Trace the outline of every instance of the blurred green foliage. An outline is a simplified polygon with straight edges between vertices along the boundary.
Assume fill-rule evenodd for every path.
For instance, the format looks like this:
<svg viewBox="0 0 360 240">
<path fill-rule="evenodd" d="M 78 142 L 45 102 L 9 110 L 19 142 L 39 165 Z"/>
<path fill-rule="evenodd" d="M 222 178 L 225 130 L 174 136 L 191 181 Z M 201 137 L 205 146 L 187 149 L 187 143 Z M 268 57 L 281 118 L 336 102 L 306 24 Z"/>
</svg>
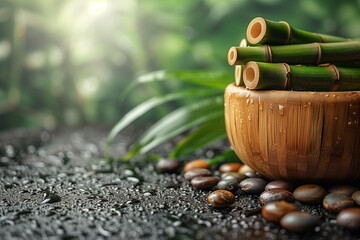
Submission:
<svg viewBox="0 0 360 240">
<path fill-rule="evenodd" d="M 245 37 L 245 30 L 250 20 L 258 15 L 273 20 L 287 20 L 292 26 L 309 31 L 352 37 L 360 37 L 360 1 L 307 0 L 297 1 L 275 0 L 185 0 L 179 1 L 169 0 L 1 0 L 0 8 L 0 130 L 16 127 L 41 127 L 52 128 L 59 125 L 71 125 L 89 123 L 113 124 L 132 107 L 153 96 L 175 91 L 187 86 L 186 82 L 169 81 L 139 85 L 127 98 L 120 101 L 120 97 L 125 88 L 139 75 L 152 71 L 162 69 L 170 70 L 187 69 L 217 70 L 232 73 L 234 69 L 227 65 L 226 54 L 230 46 L 238 44 L 241 39 Z M 180 106 L 181 102 L 169 103 L 146 115 L 145 121 L 164 115 L 174 104 Z"/>
</svg>

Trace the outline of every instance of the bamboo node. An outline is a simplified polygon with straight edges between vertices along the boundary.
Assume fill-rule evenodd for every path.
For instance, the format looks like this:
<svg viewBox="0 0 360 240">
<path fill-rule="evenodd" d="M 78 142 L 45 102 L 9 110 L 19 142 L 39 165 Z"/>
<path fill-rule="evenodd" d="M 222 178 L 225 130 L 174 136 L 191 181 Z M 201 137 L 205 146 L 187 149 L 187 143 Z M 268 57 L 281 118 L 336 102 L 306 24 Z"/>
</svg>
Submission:
<svg viewBox="0 0 360 240">
<path fill-rule="evenodd" d="M 316 43 L 312 43 L 315 45 L 316 51 L 316 60 L 315 65 L 319 65 L 321 61 L 322 57 L 322 51 L 321 46 L 320 44 L 315 42 Z"/>
<path fill-rule="evenodd" d="M 268 45 L 263 46 L 265 47 L 265 53 L 267 60 L 267 62 L 272 63 L 272 54 L 271 47 Z"/>
<path fill-rule="evenodd" d="M 320 38 L 321 43 L 324 43 L 325 41 L 322 35 L 318 33 L 314 33 Z"/>
<path fill-rule="evenodd" d="M 339 87 L 340 83 L 340 72 L 336 66 L 332 64 L 331 64 L 326 68 L 330 69 L 333 74 L 333 75 L 335 79 L 335 83 L 332 89 L 330 90 L 333 91 L 337 91 Z"/>
<path fill-rule="evenodd" d="M 286 40 L 284 44 L 288 44 L 292 36 L 292 31 L 291 27 L 288 22 L 282 21 L 279 22 L 282 23 L 283 23 L 287 26 L 288 30 L 288 35 Z"/>
<path fill-rule="evenodd" d="M 283 63 L 285 67 L 286 71 L 286 76 L 285 87 L 284 85 L 285 89 L 285 90 L 289 90 L 290 89 L 291 75 L 291 70 L 290 66 L 286 63 Z"/>
</svg>

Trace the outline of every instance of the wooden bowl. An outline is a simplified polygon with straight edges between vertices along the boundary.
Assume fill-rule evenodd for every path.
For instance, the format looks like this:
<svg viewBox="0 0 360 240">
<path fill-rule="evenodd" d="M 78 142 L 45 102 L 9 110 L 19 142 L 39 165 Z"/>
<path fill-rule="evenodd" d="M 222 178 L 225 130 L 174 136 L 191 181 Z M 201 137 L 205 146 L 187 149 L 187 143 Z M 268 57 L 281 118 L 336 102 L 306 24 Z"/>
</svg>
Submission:
<svg viewBox="0 0 360 240">
<path fill-rule="evenodd" d="M 249 90 L 230 84 L 225 91 L 225 116 L 226 128 L 229 140 L 239 158 L 245 163 L 265 177 L 277 179 L 324 182 L 325 181 L 351 181 L 360 179 L 360 91 L 338 92 L 312 92 L 290 91 L 257 91 Z"/>
</svg>

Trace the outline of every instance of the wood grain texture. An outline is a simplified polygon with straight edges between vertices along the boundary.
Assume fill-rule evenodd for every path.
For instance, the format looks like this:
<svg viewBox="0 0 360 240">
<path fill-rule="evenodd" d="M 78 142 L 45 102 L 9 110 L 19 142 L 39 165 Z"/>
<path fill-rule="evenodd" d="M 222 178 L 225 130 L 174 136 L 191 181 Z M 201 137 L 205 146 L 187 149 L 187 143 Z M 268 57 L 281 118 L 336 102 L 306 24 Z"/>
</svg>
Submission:
<svg viewBox="0 0 360 240">
<path fill-rule="evenodd" d="M 236 153 L 242 161 L 263 175 L 272 179 L 279 179 L 309 181 L 350 181 L 360 179 L 360 91 L 338 92 L 311 92 L 289 91 L 252 91 L 230 84 L 225 91 L 225 120 L 228 137 Z"/>
</svg>

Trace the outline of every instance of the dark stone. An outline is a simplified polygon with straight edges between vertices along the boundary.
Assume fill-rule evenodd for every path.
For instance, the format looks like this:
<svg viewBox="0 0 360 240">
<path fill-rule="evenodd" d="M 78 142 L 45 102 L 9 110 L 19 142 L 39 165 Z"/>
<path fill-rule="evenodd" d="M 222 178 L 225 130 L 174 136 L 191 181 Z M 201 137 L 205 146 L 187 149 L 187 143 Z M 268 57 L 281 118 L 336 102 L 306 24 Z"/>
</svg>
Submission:
<svg viewBox="0 0 360 240">
<path fill-rule="evenodd" d="M 244 174 L 248 172 L 252 172 L 255 173 L 255 170 L 254 170 L 247 165 L 243 165 L 238 171 L 240 174 Z"/>
<path fill-rule="evenodd" d="M 288 202 L 294 202 L 294 198 L 292 193 L 286 190 L 282 189 L 269 189 L 271 190 L 264 191 L 260 196 L 260 201 L 264 204 L 271 202 L 277 201 L 284 200 Z"/>
<path fill-rule="evenodd" d="M 203 176 L 205 177 L 198 176 L 200 177 L 196 177 L 191 180 L 191 185 L 196 188 L 199 189 L 209 189 L 215 186 L 216 186 L 219 181 L 219 178 L 210 176 Z"/>
<path fill-rule="evenodd" d="M 184 172 L 186 172 L 193 169 L 199 168 L 203 168 L 208 169 L 210 168 L 210 165 L 206 160 L 200 159 L 196 160 L 194 160 L 187 163 L 185 165 L 183 169 Z"/>
<path fill-rule="evenodd" d="M 221 180 L 217 185 L 218 189 L 223 190 L 231 191 L 232 192 L 236 192 L 239 188 L 239 184 L 237 180 L 233 179 L 223 179 L 225 180 Z"/>
<path fill-rule="evenodd" d="M 193 169 L 188 171 L 184 174 L 184 178 L 188 181 L 191 181 L 194 177 L 203 176 L 211 176 L 213 175 L 211 171 L 209 169 L 199 168 L 195 168 L 197 169 Z"/>
<path fill-rule="evenodd" d="M 281 226 L 287 229 L 288 230 L 296 232 L 303 232 L 313 230 L 319 223 L 319 217 L 313 215 L 309 213 L 297 211 L 295 211 L 287 214 L 281 218 L 280 222 Z"/>
<path fill-rule="evenodd" d="M 290 182 L 282 180 L 278 180 L 270 182 L 266 185 L 265 190 L 276 189 L 282 189 L 286 190 L 290 192 L 293 192 L 294 188 L 292 184 Z"/>
<path fill-rule="evenodd" d="M 331 211 L 338 212 L 346 208 L 353 207 L 355 204 L 352 198 L 344 194 L 338 193 L 330 193 L 326 195 L 323 201 L 323 206 L 327 209 Z"/>
<path fill-rule="evenodd" d="M 250 172 L 245 172 L 244 175 L 249 178 L 256 178 L 261 176 L 256 172 L 248 171 Z"/>
<path fill-rule="evenodd" d="M 336 219 L 338 224 L 346 228 L 354 230 L 360 230 L 360 208 L 348 208 L 343 210 L 338 214 L 337 219 Z"/>
<path fill-rule="evenodd" d="M 240 182 L 240 186 L 241 190 L 247 193 L 252 194 L 259 194 L 263 192 L 267 183 L 264 179 L 260 178 L 249 178 Z"/>
<path fill-rule="evenodd" d="M 357 205 L 360 205 L 360 190 L 359 190 L 355 192 L 354 192 L 351 197 L 352 197 L 352 198 Z"/>
<path fill-rule="evenodd" d="M 219 171 L 222 173 L 233 172 L 238 172 L 239 168 L 243 165 L 241 163 L 235 162 L 233 163 L 227 163 L 223 164 L 219 167 Z"/>
<path fill-rule="evenodd" d="M 270 221 L 279 223 L 281 218 L 288 213 L 292 212 L 297 210 L 297 207 L 293 204 L 282 200 L 282 201 L 271 202 L 266 204 L 262 209 L 262 214 L 266 220 Z"/>
<path fill-rule="evenodd" d="M 348 196 L 351 196 L 354 192 L 358 190 L 358 188 L 354 186 L 348 185 L 338 185 L 334 186 L 328 189 L 328 192 L 331 193 L 339 193 L 344 194 Z"/>
<path fill-rule="evenodd" d="M 180 166 L 180 164 L 179 160 L 175 159 L 162 159 L 157 162 L 156 166 L 158 170 L 164 173 L 169 173 L 176 172 Z"/>
<path fill-rule="evenodd" d="M 208 200 L 212 206 L 213 205 L 215 207 L 227 207 L 234 203 L 235 202 L 235 198 L 233 194 L 229 191 L 223 190 L 216 190 L 208 195 Z"/>
<path fill-rule="evenodd" d="M 306 203 L 313 204 L 321 203 L 323 199 L 327 192 L 326 191 L 322 186 L 313 184 L 305 184 L 307 185 L 303 185 L 295 189 L 295 191 L 293 193 L 295 199 L 302 202 Z"/>
</svg>

